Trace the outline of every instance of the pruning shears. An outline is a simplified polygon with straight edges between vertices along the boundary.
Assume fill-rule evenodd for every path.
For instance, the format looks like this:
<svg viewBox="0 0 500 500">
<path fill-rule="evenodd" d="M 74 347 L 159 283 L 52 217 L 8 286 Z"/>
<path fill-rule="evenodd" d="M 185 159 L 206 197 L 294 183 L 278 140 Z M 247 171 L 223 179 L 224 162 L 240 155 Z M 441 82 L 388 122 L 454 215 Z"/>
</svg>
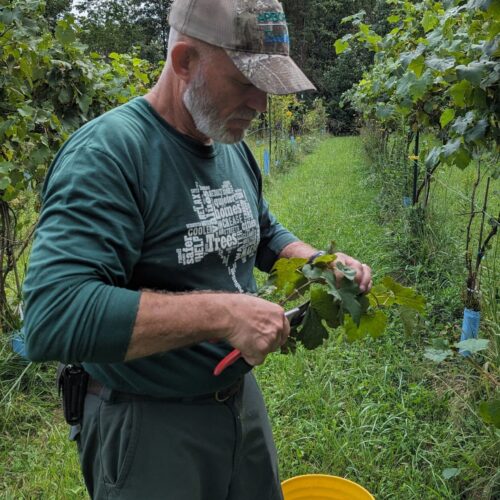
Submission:
<svg viewBox="0 0 500 500">
<path fill-rule="evenodd" d="M 285 311 L 285 316 L 289 322 L 291 327 L 295 327 L 301 324 L 304 318 L 306 312 L 309 306 L 309 301 L 308 301 L 286 312 Z M 237 349 L 234 349 L 220 361 L 215 368 L 213 372 L 214 376 L 219 376 L 225 369 L 233 364 L 242 356 L 241 352 Z"/>
</svg>

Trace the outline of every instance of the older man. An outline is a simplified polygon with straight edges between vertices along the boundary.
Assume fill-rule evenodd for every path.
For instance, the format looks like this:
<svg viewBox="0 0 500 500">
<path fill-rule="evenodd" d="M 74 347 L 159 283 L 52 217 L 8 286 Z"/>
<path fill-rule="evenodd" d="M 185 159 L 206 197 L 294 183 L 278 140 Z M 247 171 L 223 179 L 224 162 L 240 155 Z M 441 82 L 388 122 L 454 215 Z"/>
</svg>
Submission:
<svg viewBox="0 0 500 500">
<path fill-rule="evenodd" d="M 157 85 L 143 98 L 136 99 L 83 126 L 62 148 L 51 167 L 43 193 L 43 207 L 25 283 L 27 350 L 31 359 L 82 363 L 89 378 L 82 421 L 72 428 L 72 437 L 77 441 L 86 485 L 92 498 L 199 500 L 254 500 L 282 498 L 273 442 L 263 401 L 250 369 L 285 342 L 290 330 L 282 307 L 251 295 L 255 290 L 253 266 L 268 272 L 278 257 L 312 257 L 318 250 L 298 240 L 275 220 L 262 196 L 260 169 L 242 140 L 251 120 L 266 109 L 267 93 L 281 94 L 314 88 L 289 57 L 287 28 L 281 5 L 274 0 L 176 0 L 170 14 L 171 33 L 167 63 Z M 338 258 L 356 269 L 361 290 L 370 287 L 370 268 L 341 253 Z M 218 377 L 213 376 L 214 366 L 233 348 L 241 350 L 242 358 Z"/>
</svg>

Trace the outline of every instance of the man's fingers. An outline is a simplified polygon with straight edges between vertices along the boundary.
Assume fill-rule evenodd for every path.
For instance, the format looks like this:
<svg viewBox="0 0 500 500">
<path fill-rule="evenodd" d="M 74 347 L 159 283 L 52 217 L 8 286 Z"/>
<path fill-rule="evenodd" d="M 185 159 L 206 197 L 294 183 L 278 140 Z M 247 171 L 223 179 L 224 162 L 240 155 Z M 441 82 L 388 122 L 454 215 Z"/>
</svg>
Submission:
<svg viewBox="0 0 500 500">
<path fill-rule="evenodd" d="M 289 337 L 291 328 L 288 320 L 285 315 L 285 312 L 283 312 L 283 328 L 281 336 L 281 342 L 279 347 L 285 344 Z"/>
<path fill-rule="evenodd" d="M 338 253 L 337 257 L 340 262 L 356 271 L 355 281 L 357 282 L 360 288 L 361 292 L 365 293 L 371 289 L 372 285 L 372 270 L 367 264 L 363 264 L 357 260 L 351 257 L 344 254 Z M 338 280 L 340 276 L 337 274 Z"/>
<path fill-rule="evenodd" d="M 361 264 L 361 274 L 359 282 L 360 289 L 362 292 L 366 292 L 370 290 L 372 285 L 372 274 L 371 276 L 372 271 L 370 267 L 369 266 L 365 264 Z"/>
</svg>

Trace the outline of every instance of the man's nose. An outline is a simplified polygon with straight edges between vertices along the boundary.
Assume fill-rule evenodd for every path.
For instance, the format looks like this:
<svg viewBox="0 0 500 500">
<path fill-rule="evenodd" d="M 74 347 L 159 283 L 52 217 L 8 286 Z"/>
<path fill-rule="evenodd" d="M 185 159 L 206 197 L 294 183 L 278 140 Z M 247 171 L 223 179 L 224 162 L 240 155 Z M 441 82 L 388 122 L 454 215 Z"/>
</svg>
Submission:
<svg viewBox="0 0 500 500">
<path fill-rule="evenodd" d="M 251 94 L 247 101 L 247 105 L 258 112 L 265 112 L 267 109 L 267 93 L 255 87 L 251 89 Z"/>
</svg>

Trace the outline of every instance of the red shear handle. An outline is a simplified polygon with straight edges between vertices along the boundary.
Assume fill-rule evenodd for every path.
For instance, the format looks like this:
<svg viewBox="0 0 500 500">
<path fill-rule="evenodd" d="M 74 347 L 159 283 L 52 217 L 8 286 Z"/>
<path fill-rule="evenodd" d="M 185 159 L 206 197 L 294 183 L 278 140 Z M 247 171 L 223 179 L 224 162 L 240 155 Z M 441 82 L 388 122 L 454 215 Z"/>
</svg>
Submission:
<svg viewBox="0 0 500 500">
<path fill-rule="evenodd" d="M 228 367 L 237 361 L 241 357 L 241 353 L 238 349 L 234 349 L 219 362 L 215 368 L 213 372 L 214 376 L 218 376 Z"/>
</svg>

